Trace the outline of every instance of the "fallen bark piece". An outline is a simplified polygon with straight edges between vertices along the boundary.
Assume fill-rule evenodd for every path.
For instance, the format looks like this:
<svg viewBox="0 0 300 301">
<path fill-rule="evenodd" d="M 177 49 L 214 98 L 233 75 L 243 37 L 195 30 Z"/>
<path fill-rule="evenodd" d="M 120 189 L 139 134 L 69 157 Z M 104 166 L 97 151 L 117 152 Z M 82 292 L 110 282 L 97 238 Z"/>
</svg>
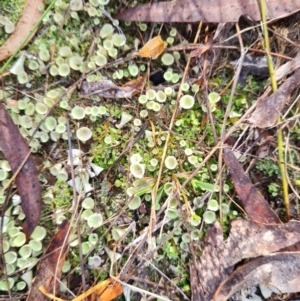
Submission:
<svg viewBox="0 0 300 301">
<path fill-rule="evenodd" d="M 257 102 L 256 109 L 248 120 L 251 123 L 255 126 L 261 128 L 265 128 L 269 127 L 274 126 L 286 103 L 288 103 L 290 99 L 291 94 L 299 84 L 300 80 L 300 70 L 297 70 L 292 76 L 285 80 L 285 82 L 281 85 L 279 89 L 270 96 L 266 98 L 260 98 Z"/>
<path fill-rule="evenodd" d="M 28 239 L 39 222 L 42 205 L 40 183 L 39 181 L 35 164 L 33 157 L 30 155 L 21 169 L 16 178 L 16 183 L 19 194 L 21 198 L 21 206 L 26 218 L 25 222 L 23 224 L 23 229 L 25 234 Z M 14 124 L 12 119 L 5 109 L 4 105 L 0 103 L 0 147 L 5 157 L 9 163 L 13 173 L 16 173 L 23 161 L 30 152 L 30 150 L 20 133 L 18 127 Z"/>
<path fill-rule="evenodd" d="M 217 289 L 221 282 L 229 276 L 233 270 L 233 267 L 230 267 L 226 270 L 224 262 L 224 255 L 225 243 L 223 239 L 223 235 L 221 227 L 219 223 L 215 223 L 214 226 L 209 229 L 205 236 L 203 243 L 204 248 L 201 255 L 199 259 L 193 258 L 190 262 L 192 272 L 193 276 L 192 278 L 191 287 L 193 295 L 193 300 L 210 301 L 214 293 Z M 197 282 L 194 281 L 197 279 Z"/>
<path fill-rule="evenodd" d="M 11 56 L 21 44 L 26 36 L 32 31 L 31 35 L 24 46 L 29 42 L 36 32 L 32 30 L 35 25 L 42 15 L 45 5 L 43 0 L 27 0 L 27 1 L 23 10 L 22 16 L 19 21 L 14 31 L 4 44 L 0 48 L 0 61 L 1 61 Z"/>
<path fill-rule="evenodd" d="M 283 225 L 263 225 L 243 219 L 237 219 L 232 222 L 229 237 L 225 242 L 223 239 L 223 234 L 219 223 L 215 223 L 213 227 L 209 229 L 204 240 L 202 253 L 199 259 L 194 259 L 190 262 L 193 270 L 196 270 L 198 284 L 195 288 L 195 279 L 191 284 L 193 294 L 201 297 L 196 300 L 211 301 L 219 286 L 234 274 L 234 268 L 241 260 L 255 258 L 262 256 L 268 256 L 272 253 L 277 252 L 296 243 L 300 242 L 300 223 L 296 221 L 291 221 Z M 243 279 L 238 280 L 243 282 Z"/>
<path fill-rule="evenodd" d="M 250 220 L 254 221 L 258 223 L 275 224 L 282 223 L 278 217 L 260 193 L 259 193 L 251 182 L 249 177 L 245 174 L 243 169 L 239 162 L 236 158 L 234 154 L 229 148 L 225 148 L 223 152 L 223 156 L 225 164 L 228 168 L 236 191 L 239 197 L 240 201 Z"/>
<path fill-rule="evenodd" d="M 176 1 L 162 2 L 142 5 L 122 11 L 112 17 L 115 19 L 126 21 L 157 22 L 172 23 L 179 22 L 187 23 L 203 21 L 204 22 L 222 23 L 233 22 L 238 22 L 239 18 L 243 15 L 247 16 L 256 21 L 260 21 L 261 17 L 259 5 L 259 2 L 255 0 L 233 0 L 229 1 L 211 0 L 180 0 Z M 281 18 L 289 15 L 299 10 L 300 8 L 300 0 L 283 0 L 279 2 L 278 0 L 265 0 L 267 8 L 267 19 L 270 20 Z"/>
<path fill-rule="evenodd" d="M 295 293 L 300 291 L 300 283 L 299 279 L 300 271 L 300 252 L 289 253 L 288 251 L 283 253 L 279 253 L 268 256 L 258 258 L 238 268 L 235 272 L 231 274 L 229 278 L 224 281 L 217 290 L 211 301 L 226 301 L 233 295 L 243 289 L 246 289 L 262 283 L 273 286 L 282 293 Z"/>
<path fill-rule="evenodd" d="M 291 221 L 285 224 L 271 225 L 262 225 L 248 220 L 238 219 L 232 222 L 230 234 L 225 243 L 225 250 L 223 251 L 225 268 L 235 265 L 243 259 L 269 255 L 282 249 L 293 245 L 300 241 L 300 222 L 296 221 Z"/>
</svg>

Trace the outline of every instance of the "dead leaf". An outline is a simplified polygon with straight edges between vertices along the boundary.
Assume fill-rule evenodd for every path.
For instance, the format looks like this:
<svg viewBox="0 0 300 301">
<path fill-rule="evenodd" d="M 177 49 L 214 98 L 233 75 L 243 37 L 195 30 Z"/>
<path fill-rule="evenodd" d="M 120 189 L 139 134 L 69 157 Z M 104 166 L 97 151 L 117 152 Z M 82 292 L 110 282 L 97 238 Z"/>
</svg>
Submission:
<svg viewBox="0 0 300 301">
<path fill-rule="evenodd" d="M 260 128 L 264 128 L 274 126 L 276 122 L 279 115 L 283 109 L 285 105 L 290 99 L 291 94 L 299 84 L 300 80 L 300 70 L 297 70 L 293 75 L 284 81 L 284 82 L 277 91 L 273 93 L 270 97 L 258 99 L 255 111 L 248 120 L 251 123 L 255 126 Z"/>
<path fill-rule="evenodd" d="M 235 265 L 245 258 L 254 258 L 262 256 L 267 256 L 284 248 L 291 246 L 300 241 L 300 223 L 295 221 L 291 221 L 283 225 L 264 225 L 241 219 L 232 221 L 230 233 L 228 239 L 224 241 L 221 227 L 219 223 L 215 223 L 213 227 L 209 229 L 204 239 L 202 253 L 199 259 L 194 258 L 191 262 L 191 268 L 194 272 L 194 280 L 197 276 L 199 287 L 192 287 L 192 291 L 196 291 L 200 298 L 196 300 L 211 301 L 213 296 L 216 292 L 221 283 L 227 281 L 226 279 L 230 278 L 234 270 Z M 241 278 L 240 280 L 235 283 L 243 281 Z"/>
<path fill-rule="evenodd" d="M 238 268 L 235 272 L 231 274 L 229 278 L 220 285 L 213 298 L 212 301 L 226 301 L 233 295 L 243 289 L 246 289 L 262 283 L 273 286 L 281 292 L 279 293 L 296 293 L 300 291 L 300 283 L 299 279 L 300 269 L 300 252 L 289 253 L 288 251 L 284 253 L 279 253 L 255 259 L 244 265 Z"/>
<path fill-rule="evenodd" d="M 223 156 L 225 164 L 228 168 L 236 191 L 239 196 L 240 201 L 247 214 L 249 219 L 258 223 L 272 224 L 276 224 L 281 223 L 280 219 L 270 207 L 267 201 L 263 197 L 256 189 L 251 182 L 249 177 L 245 174 L 242 167 L 236 158 L 234 154 L 229 148 L 225 148 L 223 152 Z"/>
<path fill-rule="evenodd" d="M 23 224 L 23 229 L 27 239 L 30 237 L 40 218 L 40 214 L 42 206 L 40 183 L 37 176 L 37 172 L 33 157 L 30 155 L 21 169 L 16 178 L 16 183 L 19 194 L 21 198 L 21 204 L 23 212 L 26 216 L 26 220 Z M 30 152 L 29 148 L 20 133 L 18 127 L 14 124 L 12 119 L 6 111 L 4 106 L 0 103 L 0 147 L 5 157 L 9 163 L 13 173 L 15 173 L 21 165 L 24 159 Z"/>
<path fill-rule="evenodd" d="M 57 232 L 52 239 L 46 251 L 40 261 L 37 268 L 36 275 L 27 298 L 26 301 L 48 301 L 49 299 L 39 289 L 42 285 L 48 293 L 54 291 L 58 292 L 59 282 L 56 280 L 59 280 L 62 272 L 62 267 L 64 263 L 69 247 L 68 241 L 69 225 L 65 219 L 59 227 Z"/>
<path fill-rule="evenodd" d="M 211 0 L 177 0 L 179 1 L 159 2 L 150 4 L 140 5 L 136 7 L 127 9 L 113 16 L 113 18 L 124 21 L 157 22 L 172 23 L 176 22 L 185 23 L 197 22 L 201 21 L 206 22 L 219 23 L 238 22 L 239 18 L 243 15 L 247 16 L 256 21 L 262 20 L 261 18 L 258 0 L 233 0 L 229 1 Z M 300 0 L 284 0 L 280 1 L 269 0 L 265 0 L 267 8 L 267 20 L 276 19 L 290 15 L 300 9 Z"/>
<path fill-rule="evenodd" d="M 156 36 L 147 42 L 142 48 L 142 49 L 137 52 L 134 52 L 133 55 L 141 56 L 142 57 L 155 59 L 156 58 L 161 54 L 163 53 L 165 49 L 165 45 L 163 40 L 162 40 L 161 36 Z"/>
<path fill-rule="evenodd" d="M 30 33 L 35 25 L 42 15 L 45 5 L 43 0 L 27 0 L 27 1 L 23 10 L 22 16 L 19 21 L 14 31 L 8 39 L 0 48 L 0 61 L 1 61 L 11 56 L 21 44 L 26 36 Z M 23 46 L 26 46 L 27 44 L 35 34 L 35 30 L 27 41 Z"/>
<path fill-rule="evenodd" d="M 86 82 L 88 81 L 83 82 L 81 89 L 81 93 L 85 95 L 97 95 L 101 97 L 108 98 L 132 98 L 132 95 L 134 91 L 134 88 L 129 86 L 120 87 L 116 85 L 110 80 L 99 80 L 101 81 L 90 82 Z"/>
</svg>

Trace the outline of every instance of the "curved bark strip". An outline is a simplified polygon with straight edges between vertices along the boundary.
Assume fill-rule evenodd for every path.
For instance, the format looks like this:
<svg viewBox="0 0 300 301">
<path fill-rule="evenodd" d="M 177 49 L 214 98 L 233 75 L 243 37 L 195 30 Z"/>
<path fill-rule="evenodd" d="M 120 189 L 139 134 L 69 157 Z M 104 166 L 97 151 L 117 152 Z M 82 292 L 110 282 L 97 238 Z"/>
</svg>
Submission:
<svg viewBox="0 0 300 301">
<path fill-rule="evenodd" d="M 14 52 L 20 45 L 24 39 L 30 32 L 38 20 L 39 20 L 43 13 L 45 5 L 43 0 L 27 0 L 23 12 L 22 16 L 19 21 L 14 31 L 8 39 L 0 48 L 0 62 L 11 56 Z M 31 40 L 35 33 L 33 31 L 30 37 L 24 46 Z"/>
<path fill-rule="evenodd" d="M 296 292 L 300 290 L 300 284 L 299 280 L 300 270 L 300 252 L 285 252 L 281 250 L 299 243 L 300 239 L 300 223 L 297 221 L 291 221 L 286 224 L 281 224 L 265 225 L 241 219 L 236 219 L 231 224 L 231 230 L 228 238 L 224 241 L 221 225 L 217 222 L 207 231 L 203 243 L 203 249 L 200 258 L 195 257 L 190 261 L 192 274 L 191 284 L 193 295 L 198 297 L 193 300 L 210 301 L 225 301 L 233 294 L 239 291 L 243 288 L 248 288 L 257 284 L 262 283 L 270 284 L 283 292 Z M 247 264 L 243 263 L 244 258 L 248 260 Z M 278 257 L 275 257 L 279 254 L 283 254 Z"/>
</svg>

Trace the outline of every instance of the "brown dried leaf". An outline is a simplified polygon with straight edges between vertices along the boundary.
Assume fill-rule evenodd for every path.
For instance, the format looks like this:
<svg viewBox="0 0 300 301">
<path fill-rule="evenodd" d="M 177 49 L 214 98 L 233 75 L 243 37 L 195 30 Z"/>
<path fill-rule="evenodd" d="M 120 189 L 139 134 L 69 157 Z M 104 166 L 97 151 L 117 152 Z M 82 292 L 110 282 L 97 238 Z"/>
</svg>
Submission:
<svg viewBox="0 0 300 301">
<path fill-rule="evenodd" d="M 66 219 L 59 227 L 57 232 L 52 239 L 45 253 L 41 259 L 37 269 L 35 278 L 32 284 L 31 289 L 26 300 L 27 301 L 47 301 L 50 299 L 44 295 L 39 289 L 42 285 L 46 290 L 48 292 L 53 292 L 54 290 L 58 293 L 59 281 L 62 271 L 62 267 L 64 263 L 69 248 L 68 241 L 69 225 Z"/>
<path fill-rule="evenodd" d="M 0 48 L 0 61 L 1 61 L 11 56 L 20 45 L 24 39 L 30 32 L 36 23 L 40 18 L 44 9 L 45 4 L 43 0 L 27 0 L 21 17 L 14 31 L 8 39 Z M 32 33 L 26 44 L 24 46 L 31 40 L 35 33 L 36 32 L 32 32 Z"/>
<path fill-rule="evenodd" d="M 132 98 L 132 95 L 135 89 L 129 86 L 120 87 L 114 84 L 112 81 L 108 80 L 99 80 L 101 81 L 91 82 L 86 82 L 88 81 L 83 82 L 81 89 L 81 93 L 85 95 L 97 95 L 101 97 L 108 98 Z"/>
<path fill-rule="evenodd" d="M 192 287 L 192 291 L 196 291 L 200 296 L 199 300 L 207 301 L 211 301 L 213 296 L 222 282 L 231 277 L 235 265 L 245 258 L 252 258 L 262 256 L 267 256 L 284 248 L 291 246 L 300 241 L 300 223 L 295 221 L 291 221 L 283 225 L 263 225 L 243 219 L 238 219 L 232 222 L 230 234 L 227 240 L 223 242 L 223 236 L 220 224 L 216 223 L 207 233 L 204 240 L 204 247 L 200 259 L 192 261 L 192 269 L 197 271 L 197 275 L 198 283 L 202 284 L 196 288 Z"/>
<path fill-rule="evenodd" d="M 26 220 L 23 224 L 23 229 L 27 239 L 30 237 L 40 218 L 40 214 L 42 206 L 40 183 L 37 176 L 37 172 L 34 161 L 32 156 L 30 155 L 21 169 L 16 178 L 16 183 L 19 194 L 21 198 L 21 204 L 23 212 L 26 216 Z M 30 151 L 28 146 L 21 135 L 17 126 L 13 122 L 10 116 L 6 111 L 4 106 L 0 103 L 0 147 L 5 157 L 9 163 L 13 173 L 15 173 L 21 165 L 23 161 Z"/>
<path fill-rule="evenodd" d="M 300 252 L 291 253 L 287 252 L 285 253 L 278 253 L 263 257 L 258 258 L 238 268 L 235 272 L 231 274 L 229 278 L 220 285 L 213 298 L 212 301 L 226 301 L 233 295 L 243 289 L 250 288 L 261 283 L 270 285 L 276 288 L 282 293 L 295 293 L 300 291 L 300 283 L 299 279 L 300 271 Z"/>
<path fill-rule="evenodd" d="M 285 80 L 278 90 L 269 97 L 265 98 L 260 98 L 257 102 L 256 109 L 248 120 L 252 124 L 257 127 L 262 128 L 270 127 L 274 125 L 279 115 L 283 109 L 286 103 L 288 103 L 291 94 L 299 84 L 300 80 L 300 70 L 297 70 L 292 76 Z"/>
<path fill-rule="evenodd" d="M 249 16 L 252 19 L 257 21 L 261 20 L 259 5 L 258 0 L 233 0 L 229 1 L 211 0 L 180 0 L 176 1 L 162 2 L 142 5 L 122 11 L 114 16 L 115 19 L 126 21 L 157 22 L 172 23 L 176 22 L 185 23 L 198 22 L 200 21 L 217 23 L 238 22 L 239 18 L 243 15 Z M 265 0 L 267 8 L 267 19 L 277 19 L 291 14 L 300 9 L 300 0 L 284 0 L 280 1 L 269 0 Z"/>
<path fill-rule="evenodd" d="M 251 182 L 249 178 L 244 172 L 242 167 L 236 158 L 234 154 L 229 148 L 225 148 L 223 152 L 223 156 L 225 164 L 228 168 L 236 191 L 239 196 L 240 201 L 248 216 L 250 220 L 254 221 L 258 223 L 273 224 L 277 224 L 282 222 L 271 208 L 268 203 L 263 197 L 256 189 Z"/>
<path fill-rule="evenodd" d="M 162 40 L 161 36 L 156 36 L 147 42 L 142 48 L 142 49 L 137 52 L 134 52 L 133 55 L 141 56 L 142 57 L 155 59 L 156 58 L 161 54 L 163 53 L 165 49 L 165 45 L 163 40 Z"/>
</svg>

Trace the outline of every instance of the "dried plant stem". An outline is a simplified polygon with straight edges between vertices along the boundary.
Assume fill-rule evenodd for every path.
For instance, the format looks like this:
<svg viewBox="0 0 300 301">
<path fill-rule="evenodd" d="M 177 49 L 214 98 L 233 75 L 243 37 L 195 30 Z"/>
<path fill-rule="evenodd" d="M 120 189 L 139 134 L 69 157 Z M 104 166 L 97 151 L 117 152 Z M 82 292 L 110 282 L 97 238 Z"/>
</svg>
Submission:
<svg viewBox="0 0 300 301">
<path fill-rule="evenodd" d="M 290 207 L 288 193 L 288 183 L 286 175 L 286 163 L 284 159 L 283 137 L 281 128 L 279 128 L 277 135 L 278 154 L 279 164 L 282 180 L 283 197 L 286 211 L 287 220 L 290 220 Z M 268 29 L 266 21 L 266 5 L 264 0 L 260 0 L 260 5 L 262 24 L 264 39 L 265 46 L 267 58 L 268 66 L 271 82 L 273 92 L 277 91 L 277 83 L 275 78 L 273 65 L 270 53 L 270 47 L 268 33 Z M 280 114 L 277 119 L 277 122 L 280 123 L 281 119 Z"/>
</svg>

